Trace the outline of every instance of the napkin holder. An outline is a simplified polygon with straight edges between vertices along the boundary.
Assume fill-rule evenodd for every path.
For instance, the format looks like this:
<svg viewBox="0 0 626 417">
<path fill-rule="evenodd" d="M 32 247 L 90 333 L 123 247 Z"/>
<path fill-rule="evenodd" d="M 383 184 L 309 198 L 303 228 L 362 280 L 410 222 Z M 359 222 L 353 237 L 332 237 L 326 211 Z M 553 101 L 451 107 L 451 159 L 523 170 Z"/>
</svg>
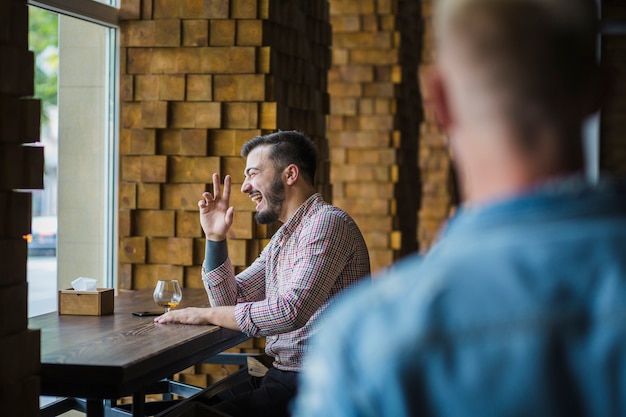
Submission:
<svg viewBox="0 0 626 417">
<path fill-rule="evenodd" d="M 59 290 L 58 299 L 58 314 L 63 315 L 90 315 L 94 316 L 111 314 L 114 310 L 114 290 L 111 288 L 97 288 L 96 291 L 81 291 L 70 288 L 68 289 Z"/>
</svg>

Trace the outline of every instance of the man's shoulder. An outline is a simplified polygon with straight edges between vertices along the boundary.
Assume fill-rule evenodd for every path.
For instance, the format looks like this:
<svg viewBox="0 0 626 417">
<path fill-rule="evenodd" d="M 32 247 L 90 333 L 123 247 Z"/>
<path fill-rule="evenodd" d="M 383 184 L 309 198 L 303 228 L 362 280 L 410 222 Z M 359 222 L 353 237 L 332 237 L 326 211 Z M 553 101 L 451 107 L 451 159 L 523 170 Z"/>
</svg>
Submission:
<svg viewBox="0 0 626 417">
<path fill-rule="evenodd" d="M 381 335 L 373 330 L 384 328 L 388 331 L 393 331 L 393 327 L 399 324 L 398 318 L 415 309 L 426 311 L 429 297 L 438 291 L 435 280 L 429 279 L 417 279 L 416 274 L 421 262 L 421 256 L 414 255 L 396 264 L 387 272 L 379 273 L 377 278 L 360 284 L 354 287 L 342 297 L 342 301 L 334 305 L 328 319 L 335 324 L 327 326 L 334 329 L 336 324 L 350 330 L 350 335 L 357 331 L 365 339 L 376 339 Z"/>
<path fill-rule="evenodd" d="M 327 202 L 321 198 L 318 202 L 311 207 L 309 212 L 303 219 L 303 224 L 308 225 L 315 223 L 323 223 L 331 225 L 341 225 L 358 228 L 353 218 L 344 210 Z"/>
<path fill-rule="evenodd" d="M 592 249 L 587 245 L 575 245 L 565 240 L 561 245 L 553 245 L 554 240 L 528 245 L 517 246 L 514 242 L 501 248 L 489 242 L 490 253 L 481 252 L 480 248 L 464 248 L 458 244 L 440 248 L 425 256 L 414 255 L 393 266 L 386 272 L 377 275 L 371 286 L 362 286 L 338 306 L 337 321 L 347 321 L 346 325 L 353 332 L 363 328 L 363 337 L 375 344 L 406 338 L 420 342 L 412 346 L 439 343 L 455 344 L 476 333 L 496 338 L 507 332 L 541 331 L 542 326 L 571 323 L 601 311 L 617 308 L 622 312 L 620 297 L 626 296 L 626 259 L 621 255 L 626 239 L 622 232 L 622 239 L 611 242 L 595 241 L 597 248 Z M 369 334 L 367 329 L 381 329 L 377 335 Z M 607 297 L 608 288 L 612 288 L 612 297 Z"/>
</svg>

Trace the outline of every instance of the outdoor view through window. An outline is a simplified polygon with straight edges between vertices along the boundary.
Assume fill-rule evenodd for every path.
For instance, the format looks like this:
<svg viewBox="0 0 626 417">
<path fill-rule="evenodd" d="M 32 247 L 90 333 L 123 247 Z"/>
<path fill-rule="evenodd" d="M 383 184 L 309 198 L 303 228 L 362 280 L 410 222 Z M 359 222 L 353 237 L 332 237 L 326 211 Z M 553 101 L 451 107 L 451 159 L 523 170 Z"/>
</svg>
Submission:
<svg viewBox="0 0 626 417">
<path fill-rule="evenodd" d="M 59 60 L 58 47 L 58 15 L 33 7 L 29 7 L 29 47 L 35 54 L 35 94 L 42 102 L 41 123 L 41 141 L 44 147 L 45 162 L 44 177 L 44 190 L 33 191 L 32 224 L 32 234 L 27 236 L 29 257 L 27 266 L 29 290 L 28 299 L 28 315 L 32 316 L 56 310 L 57 266 L 56 254 L 57 244 L 57 195 L 58 173 L 58 97 L 57 93 Z"/>
<path fill-rule="evenodd" d="M 57 310 L 57 290 L 71 287 L 71 281 L 78 277 L 89 277 L 98 279 L 98 287 L 113 286 L 114 266 L 114 224 L 116 180 L 115 147 L 115 58 L 116 54 L 115 29 L 31 6 L 29 10 L 29 47 L 36 56 L 35 96 L 42 101 L 41 136 L 45 159 L 44 189 L 33 192 L 32 223 L 32 234 L 25 237 L 29 242 L 29 254 L 27 270 L 29 288 L 28 311 L 29 317 Z"/>
</svg>

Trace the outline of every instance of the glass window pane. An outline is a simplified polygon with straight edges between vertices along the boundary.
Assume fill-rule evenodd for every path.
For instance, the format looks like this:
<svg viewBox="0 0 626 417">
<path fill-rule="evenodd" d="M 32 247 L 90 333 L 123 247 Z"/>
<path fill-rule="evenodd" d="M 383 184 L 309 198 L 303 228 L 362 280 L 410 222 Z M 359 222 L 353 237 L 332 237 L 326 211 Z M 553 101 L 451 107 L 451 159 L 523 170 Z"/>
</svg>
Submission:
<svg viewBox="0 0 626 417">
<path fill-rule="evenodd" d="M 113 90 L 114 84 L 115 30 L 79 19 L 48 12 L 31 6 L 31 48 L 36 54 L 38 80 L 35 93 L 42 99 L 42 140 L 45 151 L 45 190 L 36 193 L 33 205 L 33 230 L 36 224 L 50 228 L 53 222 L 56 226 L 55 245 L 52 250 L 35 250 L 36 237 L 33 232 L 28 263 L 29 297 L 29 316 L 57 310 L 57 288 L 71 288 L 71 281 L 78 277 L 92 277 L 98 279 L 98 287 L 113 287 L 113 224 L 115 195 L 114 98 Z"/>
<path fill-rule="evenodd" d="M 40 99 L 42 104 L 41 121 L 41 141 L 44 147 L 45 168 L 44 173 L 44 190 L 33 190 L 33 207 L 32 234 L 28 238 L 29 257 L 27 267 L 27 277 L 29 285 L 28 306 L 28 317 L 56 310 L 57 270 L 56 248 L 57 244 L 57 199 L 58 147 L 58 15 L 37 8 L 29 7 L 29 47 L 35 54 L 35 96 Z"/>
</svg>

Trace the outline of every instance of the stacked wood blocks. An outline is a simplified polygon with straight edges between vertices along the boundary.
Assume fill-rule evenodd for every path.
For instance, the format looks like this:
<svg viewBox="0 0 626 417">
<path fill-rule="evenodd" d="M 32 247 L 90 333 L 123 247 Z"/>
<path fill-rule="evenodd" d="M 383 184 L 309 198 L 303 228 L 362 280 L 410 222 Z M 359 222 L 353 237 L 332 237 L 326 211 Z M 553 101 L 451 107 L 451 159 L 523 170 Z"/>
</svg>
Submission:
<svg viewBox="0 0 626 417">
<path fill-rule="evenodd" d="M 27 329 L 27 244 L 23 236 L 31 232 L 31 194 L 26 190 L 43 188 L 43 148 L 31 144 L 39 141 L 40 101 L 30 98 L 34 93 L 34 54 L 28 50 L 28 10 L 25 0 L 7 0 L 0 3 L 0 168 L 0 282 L 0 370 L 2 377 L 0 384 L 0 401 L 4 415 L 27 417 L 39 416 L 40 332 Z"/>
<path fill-rule="evenodd" d="M 326 136 L 326 116 L 329 112 L 328 75 L 331 59 L 330 53 L 331 35 L 328 1 L 282 0 L 271 0 L 269 4 L 269 17 L 264 35 L 265 45 L 269 46 L 269 53 L 271 72 L 274 78 L 272 85 L 275 104 L 266 103 L 267 116 L 276 120 L 275 125 L 269 124 L 264 128 L 285 130 L 287 126 L 304 132 L 315 141 L 318 151 L 318 167 L 315 181 L 319 192 L 329 201 L 332 196 L 329 173 L 329 161 L 328 142 Z"/>
<path fill-rule="evenodd" d="M 622 35 L 603 36 L 601 58 L 605 67 L 611 70 L 610 84 L 611 93 L 600 113 L 600 171 L 604 174 L 608 174 L 614 177 L 623 178 L 626 174 L 626 115 L 626 36 Z M 603 0 L 602 5 L 603 20 L 626 21 L 626 6 L 622 2 Z"/>
<path fill-rule="evenodd" d="M 212 191 L 212 172 L 233 176 L 231 204 L 237 209 L 228 242 L 229 254 L 237 272 L 251 263 L 267 243 L 276 226 L 257 226 L 253 217 L 255 205 L 240 190 L 245 164 L 240 155 L 241 146 L 252 137 L 278 130 L 298 129 L 310 135 L 317 145 L 320 153 L 317 180 L 319 191 L 330 196 L 328 150 L 325 134 L 325 117 L 328 112 L 327 73 L 330 62 L 330 30 L 327 1 L 239 0 L 123 0 L 121 7 L 122 24 L 121 75 L 122 121 L 120 140 L 121 175 L 120 192 L 120 288 L 151 288 L 159 277 L 179 278 L 187 288 L 201 286 L 201 264 L 204 257 L 204 241 L 198 219 L 197 202 L 204 190 Z M 179 380 L 204 387 L 233 372 L 239 366 L 200 364 L 178 375 Z M 229 351 L 234 352 L 262 353 L 265 339 L 253 339 Z"/>
<path fill-rule="evenodd" d="M 245 164 L 239 153 L 243 143 L 255 136 L 277 130 L 300 129 L 316 140 L 321 153 L 318 181 L 322 192 L 329 190 L 325 118 L 327 111 L 326 77 L 329 64 L 330 27 L 328 23 L 328 5 L 326 1 L 214 0 L 123 0 L 121 7 L 121 95 L 122 100 L 120 146 L 120 288 L 151 288 L 159 278 L 179 279 L 187 287 L 201 287 L 201 265 L 204 255 L 204 240 L 198 219 L 197 202 L 205 190 L 212 191 L 212 172 L 233 176 L 232 205 L 236 208 L 235 221 L 228 241 L 230 257 L 237 271 L 250 264 L 268 241 L 274 228 L 256 225 L 253 219 L 254 204 L 240 190 Z"/>
<path fill-rule="evenodd" d="M 419 69 L 419 74 L 424 110 L 424 120 L 421 126 L 419 150 L 419 164 L 422 181 L 422 199 L 418 223 L 418 237 L 420 250 L 427 250 L 434 242 L 442 226 L 449 217 L 456 204 L 455 193 L 450 154 L 447 145 L 447 138 L 437 122 L 436 116 L 430 103 L 426 81 L 434 61 L 434 39 L 432 25 L 432 11 L 435 0 L 423 0 L 422 5 L 422 14 L 425 24 L 423 39 L 422 60 Z"/>
<path fill-rule="evenodd" d="M 333 32 L 332 55 L 332 65 L 329 75 L 330 114 L 328 120 L 328 132 L 331 160 L 331 181 L 333 185 L 333 203 L 350 213 L 363 232 L 370 254 L 372 270 L 377 270 L 393 262 L 400 247 L 400 232 L 397 228 L 397 201 L 395 189 L 398 178 L 398 150 L 400 146 L 400 132 L 397 128 L 396 120 L 398 89 L 402 79 L 399 55 L 400 35 L 396 27 L 396 0 L 330 0 L 331 23 Z"/>
</svg>

